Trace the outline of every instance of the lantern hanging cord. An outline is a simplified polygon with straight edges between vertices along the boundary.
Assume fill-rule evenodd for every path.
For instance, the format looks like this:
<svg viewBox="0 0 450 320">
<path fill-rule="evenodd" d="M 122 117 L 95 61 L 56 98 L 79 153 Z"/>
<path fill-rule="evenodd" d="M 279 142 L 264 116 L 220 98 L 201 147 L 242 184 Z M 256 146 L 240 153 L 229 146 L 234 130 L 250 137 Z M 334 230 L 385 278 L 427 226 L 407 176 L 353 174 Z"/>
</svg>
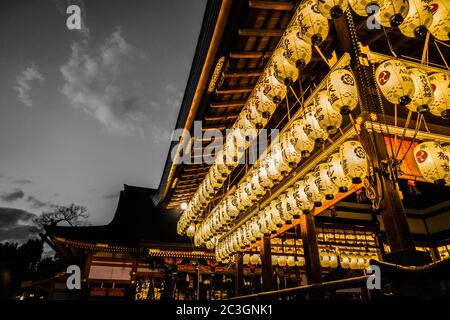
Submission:
<svg viewBox="0 0 450 320">
<path fill-rule="evenodd" d="M 394 50 L 390 39 L 387 33 L 385 28 L 383 27 L 382 27 L 384 34 L 388 44 L 389 49 L 392 55 L 396 58 L 398 57 Z"/>
<path fill-rule="evenodd" d="M 439 48 L 438 43 L 437 44 L 436 40 L 434 40 L 434 43 L 437 50 L 439 54 L 447 69 L 450 70 L 449 66 L 448 65 L 444 56 Z"/>
<path fill-rule="evenodd" d="M 413 111 L 409 110 L 405 124 L 403 130 L 400 143 L 395 154 L 395 159 L 397 158 L 401 148 L 403 142 L 406 134 L 406 131 L 409 126 L 410 121 L 412 113 L 412 112 Z M 417 116 L 416 122 L 416 124 L 419 119 L 419 113 Z"/>
<path fill-rule="evenodd" d="M 408 147 L 408 148 L 402 158 L 398 163 L 401 164 L 406 157 L 411 147 L 415 141 L 416 137 L 420 127 L 422 119 L 423 119 L 423 115 L 420 115 L 419 118 L 418 122 L 417 120 L 415 131 L 412 139 Z"/>
</svg>

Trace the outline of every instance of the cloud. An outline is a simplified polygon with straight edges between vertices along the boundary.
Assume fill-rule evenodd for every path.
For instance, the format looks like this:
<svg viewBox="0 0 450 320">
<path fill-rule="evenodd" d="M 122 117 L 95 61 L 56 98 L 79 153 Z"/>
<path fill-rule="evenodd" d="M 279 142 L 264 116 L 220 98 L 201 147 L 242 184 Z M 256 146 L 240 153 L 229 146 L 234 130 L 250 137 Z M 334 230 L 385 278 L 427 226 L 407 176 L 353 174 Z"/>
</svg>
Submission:
<svg viewBox="0 0 450 320">
<path fill-rule="evenodd" d="M 20 241 L 24 241 L 31 237 L 30 228 L 32 221 L 36 216 L 35 214 L 19 209 L 11 208 L 0 207 L 0 241 L 10 240 Z"/>
<path fill-rule="evenodd" d="M 24 193 L 23 191 L 19 189 L 16 189 L 14 190 L 1 193 L 0 194 L 0 200 L 2 200 L 6 202 L 12 202 L 17 200 L 23 198 L 25 194 Z"/>
<path fill-rule="evenodd" d="M 124 93 L 119 84 L 127 60 L 135 55 L 136 51 L 125 39 L 119 27 L 108 37 L 95 55 L 88 54 L 85 46 L 78 44 L 73 44 L 70 58 L 60 69 L 65 83 L 62 88 L 62 92 L 68 99 L 73 107 L 80 109 L 92 116 L 111 131 L 124 135 L 142 134 L 145 106 L 141 104 L 138 97 Z"/>
<path fill-rule="evenodd" d="M 117 198 L 120 196 L 120 192 L 111 192 L 113 193 L 106 194 L 105 193 L 102 197 L 106 199 L 110 199 Z"/>
<path fill-rule="evenodd" d="M 53 205 L 49 202 L 45 202 L 41 201 L 35 197 L 33 196 L 28 196 L 26 199 L 27 202 L 30 203 L 31 208 L 35 209 L 39 209 L 45 207 Z"/>
<path fill-rule="evenodd" d="M 34 82 L 41 82 L 45 81 L 45 77 L 38 71 L 37 67 L 34 64 L 24 69 L 20 75 L 16 77 L 16 85 L 14 88 L 18 93 L 19 100 L 27 106 L 30 107 L 33 105 L 33 101 L 31 99 L 30 94 L 31 88 L 32 90 L 31 84 Z"/>
</svg>

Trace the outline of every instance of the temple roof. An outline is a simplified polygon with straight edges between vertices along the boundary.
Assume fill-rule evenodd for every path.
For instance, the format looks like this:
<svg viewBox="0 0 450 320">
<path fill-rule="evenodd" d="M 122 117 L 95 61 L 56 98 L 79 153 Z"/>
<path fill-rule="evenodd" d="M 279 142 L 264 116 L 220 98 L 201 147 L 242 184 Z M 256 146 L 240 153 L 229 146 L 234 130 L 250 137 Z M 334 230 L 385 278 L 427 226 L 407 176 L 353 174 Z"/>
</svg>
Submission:
<svg viewBox="0 0 450 320">
<path fill-rule="evenodd" d="M 176 223 L 180 214 L 175 210 L 166 210 L 155 207 L 153 203 L 152 198 L 156 191 L 155 189 L 124 185 L 124 190 L 120 192 L 120 197 L 114 218 L 109 224 L 100 226 L 87 226 L 79 227 L 57 226 L 47 226 L 45 229 L 51 237 L 59 237 L 68 240 L 74 240 L 99 243 L 105 243 L 113 245 L 132 246 L 136 246 L 143 242 L 147 243 L 169 243 L 184 244 L 189 243 L 188 238 L 179 236 L 176 231 Z"/>
</svg>

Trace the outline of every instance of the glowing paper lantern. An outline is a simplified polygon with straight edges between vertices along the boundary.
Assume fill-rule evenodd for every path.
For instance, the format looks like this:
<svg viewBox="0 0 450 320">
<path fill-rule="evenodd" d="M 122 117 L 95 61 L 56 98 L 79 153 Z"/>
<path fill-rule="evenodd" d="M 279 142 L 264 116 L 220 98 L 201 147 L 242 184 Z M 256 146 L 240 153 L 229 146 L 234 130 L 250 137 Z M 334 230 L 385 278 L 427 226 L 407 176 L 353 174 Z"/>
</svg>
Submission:
<svg viewBox="0 0 450 320">
<path fill-rule="evenodd" d="M 327 80 L 327 90 L 329 102 L 330 102 L 332 107 L 343 115 L 348 115 L 353 110 L 357 107 L 359 99 L 358 96 L 358 91 L 355 78 L 352 72 L 346 69 L 342 68 L 333 71 L 330 75 Z"/>
<path fill-rule="evenodd" d="M 321 193 L 316 183 L 315 184 L 315 179 L 312 171 L 311 173 L 306 174 L 303 179 L 304 183 L 305 186 L 304 191 L 310 201 L 313 202 L 316 207 L 318 207 L 322 206 L 322 202 L 325 200 L 325 196 Z"/>
<path fill-rule="evenodd" d="M 277 264 L 281 267 L 283 267 L 287 265 L 287 260 L 286 256 L 279 256 L 277 260 Z"/>
<path fill-rule="evenodd" d="M 302 267 L 300 266 L 304 266 L 305 264 L 305 258 L 303 257 L 297 257 L 296 265 Z"/>
<path fill-rule="evenodd" d="M 390 102 L 394 104 L 406 105 L 410 102 L 414 92 L 414 83 L 405 65 L 400 60 L 391 59 L 380 64 L 377 68 L 375 74 L 377 83 L 384 97 Z"/>
<path fill-rule="evenodd" d="M 301 160 L 302 159 L 301 154 L 297 152 L 297 151 L 291 143 L 292 139 L 290 136 L 290 131 L 287 131 L 282 134 L 279 140 L 279 144 L 280 146 L 283 159 L 286 161 L 291 168 L 295 167 Z"/>
<path fill-rule="evenodd" d="M 446 0 L 433 0 L 429 5 L 431 12 L 433 16 L 433 20 L 431 25 L 429 29 L 432 35 L 439 40 L 446 41 L 450 40 L 450 3 Z"/>
<path fill-rule="evenodd" d="M 292 169 L 289 165 L 288 159 L 283 158 L 283 152 L 281 148 L 281 144 L 280 143 L 276 143 L 270 146 L 272 150 L 270 156 L 276 167 L 280 172 L 282 176 L 284 176 L 288 174 Z"/>
<path fill-rule="evenodd" d="M 408 0 L 381 0 L 379 11 L 375 12 L 375 16 L 383 27 L 396 27 L 400 25 L 404 20 L 408 14 L 409 10 L 409 4 Z"/>
<path fill-rule="evenodd" d="M 411 101 L 406 107 L 413 112 L 424 113 L 429 111 L 429 107 L 434 101 L 434 94 L 427 74 L 421 69 L 417 68 L 409 69 L 411 78 L 413 80 L 415 88 L 414 94 Z"/>
<path fill-rule="evenodd" d="M 375 7 L 376 5 L 379 9 L 380 3 L 384 0 L 349 0 L 349 3 L 352 9 L 360 16 L 367 16 L 369 10 L 369 13 L 375 13 Z M 374 6 L 372 10 L 371 8 L 372 4 Z"/>
<path fill-rule="evenodd" d="M 356 256 L 357 260 L 357 268 L 360 269 L 364 269 L 365 267 L 365 259 L 362 255 L 358 255 Z"/>
<path fill-rule="evenodd" d="M 448 164 L 450 167 L 450 146 L 443 146 L 442 148 L 444 152 L 444 154 L 448 157 L 449 161 Z M 447 176 L 445 180 L 445 184 L 447 185 L 450 185 L 450 174 L 448 175 Z"/>
<path fill-rule="evenodd" d="M 295 258 L 294 256 L 291 256 L 287 257 L 287 266 L 291 267 L 295 266 L 296 263 Z"/>
<path fill-rule="evenodd" d="M 214 238 L 206 242 L 206 246 L 208 250 L 210 250 L 214 249 L 215 245 L 215 240 Z"/>
<path fill-rule="evenodd" d="M 196 229 L 196 227 L 194 223 L 190 224 L 186 232 L 186 235 L 189 237 L 193 237 L 195 233 Z"/>
<path fill-rule="evenodd" d="M 292 188 L 293 192 L 293 197 L 295 198 L 297 207 L 303 211 L 306 214 L 312 211 L 314 207 L 314 203 L 308 197 L 305 190 L 306 186 L 305 182 L 301 180 L 295 183 Z"/>
<path fill-rule="evenodd" d="M 250 262 L 250 255 L 248 254 L 244 254 L 242 260 L 243 258 L 243 264 L 248 265 Z"/>
<path fill-rule="evenodd" d="M 330 258 L 327 252 L 325 252 L 321 251 L 319 254 L 320 259 L 320 263 L 322 267 L 326 267 L 325 268 L 330 266 Z"/>
<path fill-rule="evenodd" d="M 282 210 L 286 212 L 286 215 L 290 217 L 290 219 L 294 218 L 295 219 L 301 218 L 300 217 L 301 212 L 302 214 L 302 209 L 305 205 L 298 201 L 296 197 L 294 188 L 289 188 L 285 193 L 280 196 L 281 200 L 283 201 L 282 204 Z M 308 202 L 306 194 L 304 194 L 304 197 Z"/>
<path fill-rule="evenodd" d="M 276 205 L 277 209 L 280 213 L 281 219 L 287 224 L 291 224 L 292 222 L 293 214 L 295 213 L 291 207 L 290 206 L 289 199 L 288 201 L 287 196 L 284 192 L 276 200 Z"/>
<path fill-rule="evenodd" d="M 348 6 L 348 0 L 317 0 L 317 3 L 318 9 L 322 15 L 329 19 L 336 19 L 340 17 L 347 8 Z"/>
<path fill-rule="evenodd" d="M 269 156 L 271 155 L 267 156 L 261 161 L 260 165 L 264 167 L 265 171 L 267 174 L 268 179 L 273 182 L 274 181 L 281 181 L 283 178 L 283 176 L 277 167 L 271 156 Z"/>
<path fill-rule="evenodd" d="M 317 119 L 316 114 L 312 107 L 313 106 L 310 106 L 306 108 L 304 127 L 303 128 L 303 129 L 309 139 L 314 140 L 317 144 L 322 145 L 328 137 L 328 133 L 323 129 L 321 128 Z"/>
<path fill-rule="evenodd" d="M 290 85 L 297 80 L 299 73 L 297 68 L 290 63 L 285 57 L 285 53 L 283 48 L 279 46 L 274 52 L 272 56 L 269 67 L 269 72 L 280 82 L 287 86 L 291 86 Z"/>
<path fill-rule="evenodd" d="M 308 157 L 313 150 L 314 149 L 315 141 L 309 138 L 304 129 L 306 124 L 305 119 L 299 119 L 294 121 L 290 129 L 290 136 L 291 142 L 295 149 L 300 153 L 302 157 Z"/>
<path fill-rule="evenodd" d="M 251 98 L 253 99 L 249 99 L 246 105 L 244 110 L 246 110 L 246 114 L 245 114 L 248 121 L 253 124 L 256 129 L 260 129 L 264 127 L 268 121 L 268 117 L 264 117 L 260 112 L 257 107 L 256 105 L 255 98 Z M 253 137 L 256 137 L 256 132 L 254 132 L 255 135 L 252 134 Z M 247 133 L 254 133 L 251 131 Z M 243 132 L 244 134 L 247 132 Z"/>
<path fill-rule="evenodd" d="M 328 35 L 329 29 L 328 22 L 327 18 L 322 15 L 318 9 L 316 4 L 314 0 L 307 0 L 302 2 L 298 10 L 295 15 L 294 20 L 295 25 L 299 26 L 302 38 L 308 43 L 312 45 L 319 45 Z"/>
<path fill-rule="evenodd" d="M 430 106 L 430 112 L 436 116 L 440 116 L 446 119 L 450 117 L 450 75 L 443 73 L 435 73 L 429 77 L 431 87 L 434 93 L 434 102 Z"/>
<path fill-rule="evenodd" d="M 335 153 L 328 157 L 327 161 L 328 165 L 328 175 L 330 179 L 338 188 L 339 192 L 347 192 L 352 185 L 352 181 L 346 177 L 342 167 L 339 153 Z"/>
<path fill-rule="evenodd" d="M 282 38 L 281 42 L 281 46 L 283 47 L 285 56 L 288 61 L 299 69 L 303 68 L 306 65 L 311 61 L 312 53 L 312 49 L 311 45 L 304 41 L 301 37 L 301 29 L 297 26 L 292 26 L 286 30 Z"/>
<path fill-rule="evenodd" d="M 259 264 L 260 257 L 258 257 L 260 256 L 256 254 L 252 254 L 249 259 L 250 264 L 255 265 Z"/>
<path fill-rule="evenodd" d="M 338 266 L 338 258 L 335 252 L 330 252 L 329 255 L 329 266 L 332 268 L 337 268 Z"/>
<path fill-rule="evenodd" d="M 414 37 L 422 37 L 426 35 L 427 29 L 431 24 L 433 20 L 433 17 L 428 7 L 420 0 L 409 0 L 409 11 L 406 17 L 403 22 L 399 27 L 399 29 L 405 36 L 413 38 Z"/>
<path fill-rule="evenodd" d="M 345 174 L 348 178 L 351 178 L 353 183 L 361 183 L 363 178 L 364 178 L 369 174 L 367 156 L 363 147 L 359 141 L 350 140 L 343 143 L 340 147 L 340 157 L 343 170 Z"/>
<path fill-rule="evenodd" d="M 329 134 L 333 134 L 337 132 L 337 130 L 341 125 L 342 121 L 342 117 L 340 113 L 334 109 L 328 99 L 328 94 L 326 90 L 321 90 L 315 98 L 315 113 L 319 126 Z"/>
<path fill-rule="evenodd" d="M 318 187 L 320 192 L 324 195 L 327 200 L 329 200 L 333 199 L 335 194 L 336 195 L 339 191 L 339 190 L 338 186 L 334 183 L 332 181 L 328 174 L 329 168 L 329 167 L 328 163 L 321 163 L 315 168 L 314 175 L 316 184 Z"/>
<path fill-rule="evenodd" d="M 272 188 L 273 186 L 273 182 L 269 178 L 266 170 L 264 166 L 260 165 L 259 165 L 256 170 L 258 171 L 258 174 L 260 178 L 260 183 L 264 188 L 266 191 Z"/>
<path fill-rule="evenodd" d="M 268 118 L 272 114 L 276 107 L 285 97 L 287 93 L 287 88 L 285 84 L 277 79 L 274 74 L 269 71 L 265 71 L 260 82 L 257 85 L 255 91 L 255 98 L 259 98 L 255 100 L 258 110 L 262 113 L 264 117 Z"/>
<path fill-rule="evenodd" d="M 449 175 L 450 168 L 449 167 L 449 159 L 448 157 L 439 143 L 431 141 L 427 141 L 429 142 L 424 142 L 418 145 L 414 148 L 414 156 L 419 169 L 423 177 L 428 181 L 437 184 L 441 185 L 445 184 L 445 180 Z"/>
<path fill-rule="evenodd" d="M 264 187 L 261 184 L 261 180 L 257 170 L 256 170 L 251 174 L 250 179 L 250 180 L 253 192 L 255 194 L 258 196 L 264 195 L 265 193 Z"/>
<path fill-rule="evenodd" d="M 352 253 L 353 254 L 349 254 L 348 259 L 349 257 L 349 265 L 350 269 L 354 269 L 353 270 L 358 268 L 358 262 L 357 257 L 356 255 Z"/>
<path fill-rule="evenodd" d="M 344 253 L 341 253 L 340 256 L 340 264 L 343 269 L 348 269 L 350 266 L 350 259 L 348 255 Z"/>
</svg>

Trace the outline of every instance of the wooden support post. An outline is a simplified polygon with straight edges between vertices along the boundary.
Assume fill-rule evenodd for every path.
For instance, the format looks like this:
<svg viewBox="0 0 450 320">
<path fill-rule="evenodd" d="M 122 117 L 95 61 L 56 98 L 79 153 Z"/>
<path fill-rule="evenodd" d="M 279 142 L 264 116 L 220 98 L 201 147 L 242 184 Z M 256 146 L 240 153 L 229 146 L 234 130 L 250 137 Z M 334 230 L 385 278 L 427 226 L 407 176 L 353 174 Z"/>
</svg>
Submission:
<svg viewBox="0 0 450 320">
<path fill-rule="evenodd" d="M 316 234 L 314 219 L 314 215 L 311 213 L 301 215 L 300 222 L 301 231 L 304 253 L 305 259 L 306 273 L 308 284 L 318 283 L 321 282 L 321 269 L 319 253 Z"/>
<path fill-rule="evenodd" d="M 242 295 L 243 293 L 244 284 L 243 273 L 243 258 L 242 253 L 237 253 L 235 256 L 235 296 L 237 297 Z"/>
<path fill-rule="evenodd" d="M 271 247 L 271 243 L 270 236 L 264 236 L 263 238 L 261 251 L 262 265 L 263 290 L 266 291 L 272 291 L 273 289 L 273 277 L 272 264 Z"/>
</svg>

